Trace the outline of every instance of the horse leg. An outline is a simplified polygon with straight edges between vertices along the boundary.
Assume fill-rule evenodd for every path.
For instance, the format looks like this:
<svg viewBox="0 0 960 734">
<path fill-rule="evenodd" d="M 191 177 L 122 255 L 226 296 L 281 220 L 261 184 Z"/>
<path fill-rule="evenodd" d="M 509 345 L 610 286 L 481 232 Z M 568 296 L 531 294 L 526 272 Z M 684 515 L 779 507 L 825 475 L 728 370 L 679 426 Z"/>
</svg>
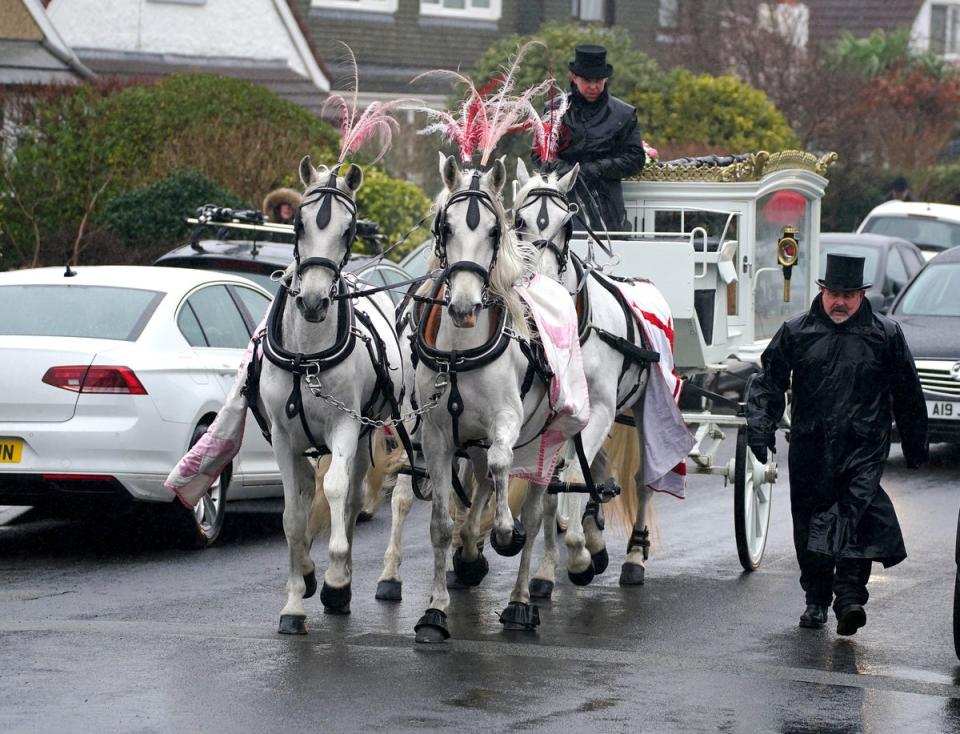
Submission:
<svg viewBox="0 0 960 734">
<path fill-rule="evenodd" d="M 578 499 L 574 512 L 571 514 L 570 523 L 564 540 L 568 550 L 568 575 L 572 583 L 582 586 L 590 583 L 598 572 L 598 563 L 602 566 L 601 570 L 606 568 L 606 552 L 600 532 L 602 521 L 602 511 L 598 504 L 593 512 L 593 503 L 589 503 L 587 511 L 584 516 L 580 515 Z M 599 453 L 612 421 L 597 420 L 592 414 L 590 421 L 581 434 L 584 453 L 591 462 L 591 475 L 597 480 L 593 470 L 595 465 L 605 473 L 606 461 L 602 458 L 599 464 L 594 461 Z M 589 528 L 593 544 L 597 549 L 594 554 L 588 546 L 585 525 Z M 572 462 L 579 474 L 579 461 Z"/>
<path fill-rule="evenodd" d="M 634 480 L 637 503 L 637 510 L 632 532 L 628 542 L 626 558 L 622 566 L 619 582 L 620 586 L 638 586 L 644 584 L 645 572 L 645 562 L 649 553 L 649 531 L 647 525 L 648 506 L 653 494 L 646 484 L 644 475 L 643 400 L 641 399 L 633 410 L 639 447 L 639 464 Z"/>
<path fill-rule="evenodd" d="M 546 489 L 545 485 L 530 482 L 521 512 L 521 522 L 527 533 L 521 556 L 516 582 L 512 592 L 508 606 L 500 615 L 500 620 L 506 629 L 533 630 L 540 624 L 538 607 L 529 604 L 530 596 L 528 588 L 530 564 L 535 541 L 540 529 L 543 513 L 543 499 Z"/>
<path fill-rule="evenodd" d="M 460 509 L 455 520 L 454 531 L 454 543 L 455 547 L 452 559 L 455 581 L 460 588 L 478 586 L 488 572 L 489 565 L 482 551 L 482 538 L 481 525 L 486 507 L 493 490 L 493 483 L 486 478 L 487 464 L 482 451 L 472 451 L 469 468 L 473 473 L 475 490 L 471 499 L 471 507 L 467 510 Z"/>
<path fill-rule="evenodd" d="M 559 555 L 557 525 L 557 519 L 558 495 L 545 493 L 542 499 L 542 527 L 544 542 L 544 552 L 540 563 L 529 585 L 530 598 L 550 599 L 555 584 L 556 568 L 559 563 Z"/>
<path fill-rule="evenodd" d="M 604 539 L 603 532 L 605 526 L 604 517 L 604 504 L 590 500 L 586 505 L 582 520 L 582 524 L 587 549 L 590 553 L 595 572 L 598 576 L 605 571 L 609 563 L 609 558 Z M 606 451 L 601 447 L 591 465 L 591 474 L 595 483 L 601 482 L 608 476 Z"/>
<path fill-rule="evenodd" d="M 305 458 L 294 454 L 285 435 L 277 431 L 274 435 L 274 447 L 283 480 L 284 494 L 283 526 L 288 548 L 287 602 L 281 611 L 278 632 L 282 634 L 306 634 L 306 616 L 303 599 L 308 588 L 308 580 L 304 574 L 307 567 L 314 567 L 309 557 L 309 546 L 306 535 L 308 510 L 311 504 L 315 479 L 314 466 Z"/>
<path fill-rule="evenodd" d="M 452 538 L 453 520 L 450 515 L 449 502 L 452 482 L 453 460 L 453 448 L 448 438 L 427 423 L 424 427 L 423 445 L 433 447 L 426 455 L 432 490 L 432 506 L 430 532 L 434 555 L 433 589 L 428 608 L 415 626 L 416 642 L 437 643 L 450 637 L 445 616 L 449 605 L 449 595 L 446 585 L 446 560 Z"/>
<path fill-rule="evenodd" d="M 384 555 L 384 567 L 378 582 L 375 599 L 387 601 L 400 601 L 402 597 L 402 581 L 400 575 L 400 566 L 402 559 L 402 533 L 403 527 L 414 500 L 412 489 L 412 478 L 406 475 L 399 475 L 393 490 L 391 505 L 392 514 L 390 539 Z"/>
<path fill-rule="evenodd" d="M 491 544 L 497 553 L 506 556 L 513 556 L 521 551 L 526 541 L 526 533 L 520 519 L 514 519 L 509 506 L 508 495 L 509 473 L 513 464 L 513 447 L 519 435 L 521 419 L 517 413 L 505 409 L 497 415 L 494 422 L 494 432 L 490 439 L 490 447 L 487 452 L 487 465 L 493 480 L 496 496 L 496 505 L 494 525 L 491 535 Z"/>
<path fill-rule="evenodd" d="M 324 479 L 323 489 L 330 507 L 330 535 L 328 548 L 329 564 L 324 576 L 320 597 L 327 613 L 336 614 L 348 614 L 351 600 L 351 542 L 356 515 L 359 510 L 359 489 L 362 476 L 354 477 L 358 454 L 363 454 L 359 445 L 359 424 L 344 421 L 333 430 L 329 446 L 331 453 L 331 465 Z"/>
</svg>

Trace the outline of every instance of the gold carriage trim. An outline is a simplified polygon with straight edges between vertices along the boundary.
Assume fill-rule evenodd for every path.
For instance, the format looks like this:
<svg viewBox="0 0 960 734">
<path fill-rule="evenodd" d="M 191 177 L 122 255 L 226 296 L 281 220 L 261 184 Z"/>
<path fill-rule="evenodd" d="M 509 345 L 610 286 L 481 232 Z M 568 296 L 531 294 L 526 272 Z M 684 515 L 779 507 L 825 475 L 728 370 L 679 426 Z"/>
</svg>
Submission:
<svg viewBox="0 0 960 734">
<path fill-rule="evenodd" d="M 667 165 L 660 162 L 645 166 L 641 175 L 627 180 L 675 182 L 741 182 L 758 181 L 766 175 L 776 171 L 794 169 L 808 170 L 824 177 L 828 169 L 839 157 L 834 151 L 818 157 L 812 153 L 796 150 L 787 150 L 774 153 L 763 151 L 751 154 L 744 160 L 735 162 L 725 166 L 711 166 L 691 164 L 677 165 Z"/>
</svg>

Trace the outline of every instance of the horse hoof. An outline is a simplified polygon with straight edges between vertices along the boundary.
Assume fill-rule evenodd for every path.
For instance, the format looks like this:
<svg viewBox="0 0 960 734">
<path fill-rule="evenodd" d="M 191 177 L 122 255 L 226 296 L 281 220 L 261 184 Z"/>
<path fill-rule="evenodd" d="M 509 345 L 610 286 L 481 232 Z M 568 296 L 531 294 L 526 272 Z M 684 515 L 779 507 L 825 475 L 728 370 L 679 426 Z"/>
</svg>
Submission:
<svg viewBox="0 0 960 734">
<path fill-rule="evenodd" d="M 373 518 L 373 514 L 362 509 L 358 514 L 356 520 L 357 524 L 371 521 Z"/>
<path fill-rule="evenodd" d="M 462 582 L 458 577 L 455 571 L 446 571 L 446 586 L 448 590 L 465 590 L 471 588 L 470 586 Z"/>
<path fill-rule="evenodd" d="M 505 546 L 499 544 L 497 540 L 497 532 L 492 532 L 490 536 L 490 541 L 491 545 L 498 554 L 502 556 L 509 557 L 514 556 L 522 550 L 526 541 L 526 532 L 519 518 L 514 518 L 514 525 L 509 543 Z"/>
<path fill-rule="evenodd" d="M 531 598 L 544 599 L 551 599 L 554 583 L 555 582 L 544 579 L 534 578 L 529 581 L 529 593 Z"/>
<path fill-rule="evenodd" d="M 539 611 L 537 606 L 519 602 L 510 602 L 507 607 L 499 616 L 500 621 L 504 626 L 505 630 L 533 631 L 540 623 Z"/>
<path fill-rule="evenodd" d="M 641 565 L 628 562 L 625 562 L 622 567 L 619 583 L 620 586 L 640 586 L 644 585 L 645 568 Z"/>
<path fill-rule="evenodd" d="M 420 619 L 415 626 L 416 642 L 421 643 L 441 643 L 448 639 L 450 635 L 447 625 L 447 615 L 443 611 L 433 608 L 429 608 Z"/>
<path fill-rule="evenodd" d="M 316 593 L 317 587 L 317 582 L 315 569 L 303 576 L 306 586 L 303 596 L 304 599 L 311 598 Z"/>
<path fill-rule="evenodd" d="M 596 575 L 596 571 L 592 561 L 585 570 L 581 572 L 575 572 L 568 570 L 568 577 L 573 584 L 579 586 L 585 586 L 590 584 Z"/>
<path fill-rule="evenodd" d="M 401 590 L 402 586 L 401 581 L 389 580 L 382 580 L 378 582 L 375 598 L 382 601 L 393 601 L 398 602 L 402 600 Z"/>
<path fill-rule="evenodd" d="M 606 546 L 599 551 L 591 555 L 596 575 L 601 575 L 607 568 L 609 564 L 609 558 Z"/>
<path fill-rule="evenodd" d="M 307 635 L 306 620 L 305 615 L 281 614 L 278 630 L 278 634 L 299 635 Z"/>
<path fill-rule="evenodd" d="M 320 594 L 320 598 L 327 614 L 345 615 L 350 613 L 351 589 L 350 583 L 340 588 L 333 587 L 324 582 L 321 588 Z"/>
<path fill-rule="evenodd" d="M 479 552 L 476 559 L 472 561 L 464 560 L 462 556 L 462 549 L 458 549 L 454 554 L 453 558 L 454 572 L 459 581 L 469 587 L 474 587 L 480 584 L 489 571 L 489 566 L 487 561 L 483 554 Z"/>
</svg>

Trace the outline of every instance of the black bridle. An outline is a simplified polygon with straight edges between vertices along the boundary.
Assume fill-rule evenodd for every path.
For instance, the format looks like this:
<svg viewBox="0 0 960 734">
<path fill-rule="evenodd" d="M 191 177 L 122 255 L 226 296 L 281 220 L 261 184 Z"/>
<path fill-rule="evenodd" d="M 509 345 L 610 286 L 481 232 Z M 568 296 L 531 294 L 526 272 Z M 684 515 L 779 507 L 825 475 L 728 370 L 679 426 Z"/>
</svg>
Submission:
<svg viewBox="0 0 960 734">
<path fill-rule="evenodd" d="M 547 204 L 549 200 L 553 200 L 565 210 L 564 221 L 561 228 L 552 237 L 535 240 L 531 244 L 539 250 L 549 249 L 557 256 L 559 269 L 558 273 L 561 277 L 566 269 L 569 257 L 569 244 L 573 234 L 573 218 L 579 210 L 577 204 L 570 202 L 565 194 L 555 189 L 543 187 L 538 187 L 530 190 L 526 195 L 524 205 L 516 209 L 514 217 L 514 228 L 519 234 L 523 233 L 526 224 L 521 211 L 535 204 L 538 198 L 540 202 L 540 206 L 536 216 L 536 221 L 539 231 L 543 232 L 550 224 L 549 214 Z M 555 239 L 560 232 L 564 233 L 562 244 L 558 244 Z"/>
<path fill-rule="evenodd" d="M 474 171 L 469 188 L 452 194 L 443 207 L 438 210 L 433 226 L 434 244 L 434 252 L 440 262 L 443 272 L 442 281 L 449 285 L 450 280 L 454 274 L 460 271 L 472 272 L 482 279 L 484 295 L 490 283 L 490 277 L 496 265 L 499 253 L 502 236 L 502 227 L 498 213 L 492 197 L 489 193 L 478 188 L 482 171 Z M 450 232 L 447 216 L 450 207 L 465 200 L 469 202 L 465 223 L 472 230 L 476 230 L 480 225 L 480 205 L 484 206 L 495 218 L 497 223 L 490 233 L 493 243 L 493 254 L 489 266 L 485 267 L 474 261 L 462 260 L 449 264 L 447 258 L 447 242 Z"/>
<path fill-rule="evenodd" d="M 351 255 L 353 243 L 356 237 L 357 219 L 357 205 L 352 197 L 337 187 L 336 167 L 331 173 L 326 183 L 306 191 L 302 202 L 298 208 L 294 222 L 294 256 L 296 267 L 291 284 L 285 288 L 294 296 L 300 294 L 299 281 L 306 270 L 312 267 L 324 267 L 332 271 L 334 278 L 334 290 L 341 281 L 341 274 Z M 350 225 L 343 238 L 344 246 L 344 253 L 339 263 L 329 258 L 318 256 L 301 259 L 299 244 L 304 230 L 302 214 L 305 207 L 320 202 L 315 219 L 317 227 L 322 230 L 329 226 L 332 218 L 332 206 L 335 199 L 347 208 L 351 217 Z"/>
</svg>

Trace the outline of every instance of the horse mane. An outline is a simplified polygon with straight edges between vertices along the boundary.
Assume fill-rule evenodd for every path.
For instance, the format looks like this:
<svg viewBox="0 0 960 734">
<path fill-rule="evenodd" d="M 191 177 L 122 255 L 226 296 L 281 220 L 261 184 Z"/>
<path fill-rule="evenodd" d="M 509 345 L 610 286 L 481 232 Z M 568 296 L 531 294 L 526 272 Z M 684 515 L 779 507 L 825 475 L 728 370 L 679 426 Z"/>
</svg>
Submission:
<svg viewBox="0 0 960 734">
<path fill-rule="evenodd" d="M 514 234 L 510 226 L 502 201 L 498 195 L 491 195 L 490 199 L 500 228 L 500 242 L 497 260 L 490 274 L 489 291 L 504 304 L 511 321 L 511 327 L 519 336 L 530 339 L 531 333 L 528 324 L 528 309 L 514 287 L 534 274 L 539 253 L 531 244 L 520 241 Z M 453 192 L 444 187 L 434 202 L 433 215 L 442 212 Z M 432 271 L 440 266 L 439 260 L 434 253 L 429 260 L 428 270 Z M 420 289 L 420 294 L 425 294 L 433 284 L 428 279 Z"/>
</svg>

